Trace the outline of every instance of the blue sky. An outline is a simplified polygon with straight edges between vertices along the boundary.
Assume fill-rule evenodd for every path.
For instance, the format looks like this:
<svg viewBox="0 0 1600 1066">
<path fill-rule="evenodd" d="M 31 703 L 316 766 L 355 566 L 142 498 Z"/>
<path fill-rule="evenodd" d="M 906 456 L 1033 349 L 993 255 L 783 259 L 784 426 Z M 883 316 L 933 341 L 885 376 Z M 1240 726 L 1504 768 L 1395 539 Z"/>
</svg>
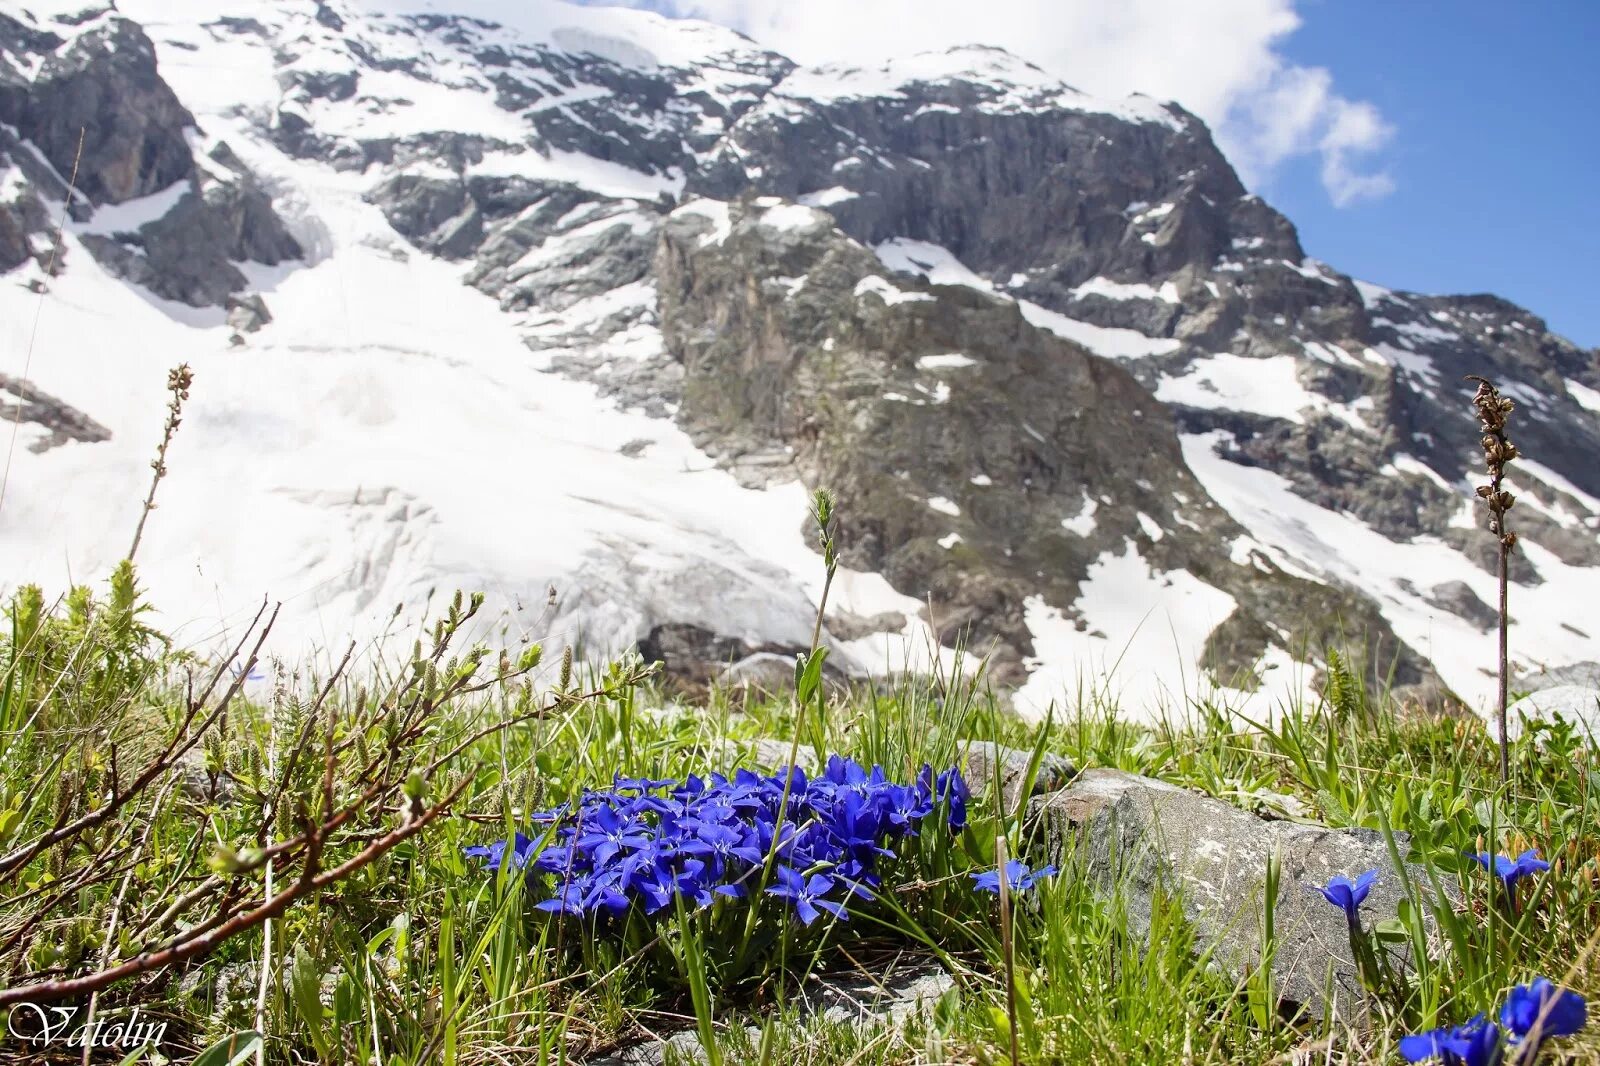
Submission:
<svg viewBox="0 0 1600 1066">
<path fill-rule="evenodd" d="M 1581 0 L 1516 4 L 1476 2 L 1443 3 L 1322 1 L 1297 7 L 1304 24 L 1281 44 L 1281 52 L 1298 63 L 1329 68 L 1342 92 L 1374 104 L 1395 132 L 1378 154 L 1395 184 L 1389 195 L 1335 208 L 1319 181 L 1316 160 L 1302 156 L 1283 162 L 1259 189 L 1299 226 L 1308 253 L 1360 278 L 1395 287 L 1434 292 L 1496 292 L 1547 318 L 1553 328 L 1585 346 L 1600 347 L 1600 75 L 1596 71 L 1593 42 L 1600 41 L 1600 4 Z"/>
</svg>

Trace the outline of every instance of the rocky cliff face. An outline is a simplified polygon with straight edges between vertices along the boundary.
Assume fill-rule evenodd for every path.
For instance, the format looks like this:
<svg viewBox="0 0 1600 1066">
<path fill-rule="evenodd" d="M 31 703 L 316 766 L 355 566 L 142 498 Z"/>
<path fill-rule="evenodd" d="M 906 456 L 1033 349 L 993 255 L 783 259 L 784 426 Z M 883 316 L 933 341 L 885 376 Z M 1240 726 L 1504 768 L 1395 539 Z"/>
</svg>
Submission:
<svg viewBox="0 0 1600 1066">
<path fill-rule="evenodd" d="M 106 267 L 158 296 L 196 306 L 220 305 L 247 282 L 232 262 L 245 260 L 274 265 L 299 257 L 301 250 L 274 213 L 270 198 L 224 142 L 217 142 L 206 157 L 196 158 L 191 145 L 203 140 L 194 119 L 159 73 L 154 45 L 140 25 L 110 9 L 88 5 L 82 11 L 42 24 L 0 13 L 0 122 L 9 128 L 0 141 L 0 162 L 18 167 L 27 182 L 10 205 L 0 206 L 0 264 L 12 268 L 42 253 L 54 236 L 40 197 L 66 203 L 74 221 L 85 224 L 83 245 Z M 126 213 L 99 210 L 136 201 L 150 206 Z"/>
<path fill-rule="evenodd" d="M 231 344 L 273 352 L 346 351 L 324 335 L 297 337 L 294 278 L 326 270 L 345 300 L 358 276 L 452 277 L 497 303 L 496 330 L 525 346 L 530 398 L 570 388 L 623 438 L 578 449 L 592 467 L 533 516 L 576 538 L 576 555 L 485 553 L 474 540 L 480 502 L 441 509 L 409 475 L 350 466 L 345 481 L 392 480 L 384 560 L 415 552 L 411 585 L 485 582 L 534 601 L 549 581 L 573 589 L 552 617 L 592 644 L 775 650 L 804 640 L 816 590 L 794 540 L 799 511 L 758 535 L 725 512 L 675 516 L 672 503 L 718 468 L 716 498 L 759 513 L 792 485 L 828 485 L 842 496 L 849 582 L 826 621 L 843 658 L 883 666 L 882 644 L 973 640 L 1035 707 L 1126 657 L 1138 699 L 1190 692 L 1190 680 L 1248 699 L 1313 669 L 1328 645 L 1366 640 L 1400 683 L 1482 699 L 1492 553 L 1469 502 L 1475 439 L 1462 374 L 1488 373 L 1520 404 L 1516 436 L 1531 461 L 1518 468 L 1517 645 L 1532 662 L 1582 657 L 1586 596 L 1600 588 L 1600 443 L 1600 361 L 1504 300 L 1387 292 L 1307 258 L 1289 221 L 1244 188 L 1200 121 L 1171 104 L 1090 99 L 1003 52 L 974 47 L 863 69 L 804 69 L 725 30 L 638 14 L 549 6 L 526 34 L 467 18 L 380 18 L 343 4 L 274 0 L 242 18 L 130 0 L 116 12 L 0 16 L 0 270 L 74 269 L 77 248 L 136 291 L 229 315 Z M 323 501 L 331 452 L 317 451 L 330 419 L 389 420 L 374 399 L 340 401 L 283 439 L 319 486 L 298 473 L 269 491 Z M 439 440 L 486 449 L 479 470 L 527 439 L 560 453 L 579 438 L 539 436 L 508 410 L 500 439 L 431 415 Z M 109 430 L 74 412 L 49 440 L 89 449 Z M 401 370 L 361 363 L 369 398 Z M 341 612 L 372 601 L 374 577 L 353 581 Z M 54 210 L 70 200 L 63 246 L 55 247 Z M 401 345 L 410 355 L 459 364 L 460 355 Z M 582 481 L 613 485 L 603 503 Z"/>
</svg>

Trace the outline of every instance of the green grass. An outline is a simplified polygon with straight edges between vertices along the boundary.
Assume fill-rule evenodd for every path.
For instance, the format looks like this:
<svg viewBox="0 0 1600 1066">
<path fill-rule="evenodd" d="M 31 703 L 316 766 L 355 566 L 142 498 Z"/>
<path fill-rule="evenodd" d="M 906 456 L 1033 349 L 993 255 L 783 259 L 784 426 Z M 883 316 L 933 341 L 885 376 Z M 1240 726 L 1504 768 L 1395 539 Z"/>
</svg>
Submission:
<svg viewBox="0 0 1600 1066">
<path fill-rule="evenodd" d="M 111 984 L 95 1003 L 105 1018 L 135 1006 L 170 1022 L 165 1053 L 176 1062 L 237 1033 L 260 1030 L 267 1062 L 489 1063 L 585 1061 L 645 1036 L 695 1028 L 711 1039 L 714 1061 L 825 1064 L 1010 1061 L 1013 1032 L 1023 1062 L 1396 1062 L 1395 1040 L 1413 1027 L 1462 1021 L 1536 973 L 1563 980 L 1592 999 L 1600 989 L 1600 753 L 1591 739 L 1539 726 L 1514 745 L 1512 787 L 1500 788 L 1496 746 L 1480 721 L 1407 718 L 1335 669 L 1326 700 L 1253 725 L 1214 707 L 1198 707 L 1187 723 L 1141 725 L 1103 693 L 1087 693 L 1044 726 L 1014 719 L 982 680 L 905 678 L 888 690 L 822 693 L 800 721 L 803 750 L 846 753 L 907 779 L 923 764 L 950 766 L 964 740 L 985 739 L 1159 777 L 1254 809 L 1269 792 L 1293 795 L 1326 824 L 1406 831 L 1431 880 L 1465 886 L 1464 904 L 1400 993 L 1377 1001 L 1370 1031 L 1287 1024 L 1271 1006 L 1265 981 L 1239 981 L 1197 960 L 1178 900 L 1157 903 L 1150 942 L 1131 936 L 1122 900 L 1100 897 L 1071 854 L 1058 877 L 1016 905 L 1011 997 L 995 897 L 974 895 L 966 873 L 992 863 L 999 835 L 1013 854 L 1028 844 L 1028 826 L 984 796 L 960 837 L 929 829 L 906 847 L 885 882 L 898 888 L 825 934 L 797 935 L 766 956 L 744 957 L 737 908 L 712 923 L 669 918 L 622 943 L 537 911 L 521 877 L 485 875 L 461 850 L 525 827 L 525 815 L 626 775 L 674 778 L 746 764 L 753 739 L 793 737 L 794 701 L 715 692 L 685 705 L 668 700 L 636 662 L 593 673 L 454 647 L 457 618 L 401 654 L 366 648 L 341 672 L 333 662 L 274 675 L 256 698 L 234 697 L 197 747 L 207 771 L 234 779 L 231 796 L 211 799 L 164 773 L 103 822 L 0 875 L 0 988 L 84 974 L 162 943 L 226 905 L 293 884 L 306 860 L 298 851 L 267 865 L 255 853 L 344 807 L 357 810 L 320 842 L 324 867 L 343 861 L 457 788 L 447 812 L 385 854 L 195 958 Z M 0 660 L 0 856 L 102 807 L 171 736 L 217 665 L 169 648 L 143 625 L 130 570 L 100 602 L 81 590 L 53 608 L 28 591 L 11 608 Z M 871 974 L 888 954 L 911 951 L 940 962 L 958 986 L 904 1031 L 863 1031 L 802 1018 L 793 993 L 809 973 L 857 967 Z M 1467 850 L 1519 851 L 1531 845 L 1557 862 L 1513 916 L 1461 856 Z M 1593 1031 L 1556 1048 L 1572 1062 L 1600 1062 L 1600 1036 Z M 362 804 L 362 774 L 388 751 L 387 790 Z M 233 677 L 226 668 L 205 708 L 214 708 Z M 268 796 L 275 812 L 269 833 L 258 833 Z M 19 1049 L 0 1035 L 0 1058 Z"/>
</svg>

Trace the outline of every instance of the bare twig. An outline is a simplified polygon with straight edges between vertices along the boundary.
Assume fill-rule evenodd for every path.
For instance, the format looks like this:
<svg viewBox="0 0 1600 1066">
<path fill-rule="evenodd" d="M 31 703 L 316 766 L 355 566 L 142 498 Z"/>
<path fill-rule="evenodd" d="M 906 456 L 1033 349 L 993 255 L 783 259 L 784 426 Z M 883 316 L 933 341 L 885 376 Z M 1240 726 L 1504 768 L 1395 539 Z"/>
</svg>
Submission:
<svg viewBox="0 0 1600 1066">
<path fill-rule="evenodd" d="M 1498 694 L 1497 715 L 1502 785 L 1509 785 L 1510 769 L 1507 724 L 1508 679 L 1508 578 L 1509 556 L 1516 543 L 1516 535 L 1506 528 L 1506 515 L 1515 502 L 1512 494 L 1503 489 L 1506 464 L 1518 457 L 1518 450 L 1506 434 L 1506 424 L 1515 404 L 1501 395 L 1489 378 L 1468 374 L 1467 380 L 1478 382 L 1473 401 L 1483 433 L 1481 440 L 1489 479 L 1488 484 L 1478 486 L 1476 495 L 1485 500 L 1490 513 L 1489 530 L 1497 536 L 1498 554 Z"/>
<path fill-rule="evenodd" d="M 162 439 L 158 447 L 156 458 L 151 463 L 153 476 L 127 557 L 131 561 L 136 555 L 149 514 L 155 507 L 154 500 L 158 485 L 168 472 L 165 461 L 170 444 L 181 423 L 183 403 L 188 397 L 193 380 L 193 374 L 188 364 L 184 363 L 169 371 L 167 386 L 170 396 Z"/>
<path fill-rule="evenodd" d="M 255 927 L 280 914 L 299 898 L 346 878 L 414 836 L 443 813 L 470 786 L 473 777 L 469 774 L 440 802 L 374 842 L 341 865 L 319 872 L 310 861 L 299 879 L 279 893 L 256 900 L 224 922 L 197 934 L 186 933 L 171 946 L 159 951 L 145 953 L 116 966 L 75 978 L 37 982 L 0 990 L 0 1007 L 20 1002 L 46 1003 L 97 992 L 119 981 L 206 954 L 231 937 Z M 310 833 L 310 840 L 317 841 L 317 833 Z"/>
</svg>

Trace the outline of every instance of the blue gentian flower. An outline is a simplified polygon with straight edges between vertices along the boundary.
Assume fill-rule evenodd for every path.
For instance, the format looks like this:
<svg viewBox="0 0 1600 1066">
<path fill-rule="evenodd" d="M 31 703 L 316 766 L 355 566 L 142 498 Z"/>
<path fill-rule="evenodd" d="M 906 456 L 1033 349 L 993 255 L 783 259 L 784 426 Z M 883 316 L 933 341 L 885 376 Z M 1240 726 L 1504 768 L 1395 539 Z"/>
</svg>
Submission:
<svg viewBox="0 0 1600 1066">
<path fill-rule="evenodd" d="M 776 869 L 777 883 L 768 887 L 767 893 L 790 900 L 802 924 L 809 927 L 820 915 L 819 908 L 833 914 L 838 920 L 847 920 L 847 913 L 841 905 L 821 898 L 833 889 L 834 879 L 824 874 L 815 874 L 808 879 L 790 866 L 781 866 Z"/>
<path fill-rule="evenodd" d="M 505 859 L 508 843 L 512 844 L 511 851 L 511 864 L 513 869 L 521 869 L 528 863 L 534 841 L 520 833 L 516 833 L 513 842 L 505 840 L 496 841 L 488 845 L 476 845 L 463 848 L 463 854 L 469 858 L 480 858 L 486 860 L 484 867 L 487 871 L 498 871 Z"/>
<path fill-rule="evenodd" d="M 1502 882 L 1507 892 L 1512 892 L 1519 880 L 1550 869 L 1550 864 L 1539 859 L 1537 849 L 1530 849 L 1513 859 L 1488 853 L 1475 853 L 1470 856 L 1487 870 L 1491 870 Z"/>
<path fill-rule="evenodd" d="M 1503 1048 L 1500 1029 L 1481 1014 L 1456 1028 L 1440 1028 L 1402 1038 L 1399 1042 L 1400 1053 L 1408 1062 L 1416 1063 L 1438 1058 L 1445 1066 L 1497 1066 L 1501 1061 Z"/>
<path fill-rule="evenodd" d="M 576 847 L 589 853 L 595 867 L 603 867 L 624 849 L 636 850 L 649 844 L 651 840 L 645 826 L 625 817 L 614 808 L 602 807 L 593 812 L 586 821 L 584 833 L 577 838 Z"/>
<path fill-rule="evenodd" d="M 584 873 L 574 875 L 560 886 L 557 896 L 536 903 L 535 908 L 549 912 L 582 916 L 588 909 L 587 902 L 593 887 L 593 875 Z"/>
<path fill-rule="evenodd" d="M 951 829 L 958 831 L 965 828 L 967 824 L 967 803 L 970 798 L 970 791 L 958 768 L 953 767 L 938 776 L 935 792 L 938 799 L 948 803 L 948 824 Z"/>
<path fill-rule="evenodd" d="M 1523 1058 L 1531 1062 L 1540 1044 L 1547 1038 L 1569 1036 L 1580 1032 L 1587 1023 L 1587 1009 L 1585 999 L 1575 991 L 1558 988 L 1548 978 L 1538 977 L 1531 984 L 1517 986 L 1510 990 L 1500 1012 L 1500 1023 L 1511 1036 L 1514 1043 L 1529 1044 Z"/>
<path fill-rule="evenodd" d="M 842 904 L 824 897 L 840 892 L 868 901 L 881 882 L 878 865 L 895 857 L 894 842 L 917 833 L 918 825 L 935 809 L 935 772 L 926 766 L 912 785 L 893 782 L 881 766 L 866 767 L 847 757 L 833 756 L 814 780 L 798 767 L 763 776 L 744 768 L 731 775 L 688 776 L 684 781 L 616 776 L 609 788 L 586 791 L 574 801 L 531 816 L 544 827 L 540 849 L 527 836 L 465 849 L 492 871 L 507 861 L 550 885 L 550 896 L 537 904 L 540 910 L 601 920 L 625 919 L 633 908 L 652 915 L 682 900 L 696 907 L 710 906 L 718 897 L 746 897 L 754 890 L 749 879 L 775 854 L 784 865 L 769 893 L 790 899 L 805 925 L 824 912 L 845 918 Z M 938 800 L 949 805 L 952 825 L 965 824 L 966 785 L 953 771 L 937 776 Z M 1032 881 L 1025 874 L 1017 878 L 1021 891 Z"/>
<path fill-rule="evenodd" d="M 1378 878 L 1378 870 L 1372 869 L 1358 876 L 1354 881 L 1342 874 L 1334 876 L 1326 886 L 1311 886 L 1332 904 L 1343 910 L 1349 922 L 1354 923 L 1358 920 L 1358 912 Z"/>
<path fill-rule="evenodd" d="M 1010 892 L 1021 893 L 1029 891 L 1041 880 L 1055 875 L 1056 869 L 1054 865 L 1048 865 L 1036 870 L 1031 870 L 1025 862 L 1014 858 L 1005 864 L 1005 879 Z M 1000 870 L 998 869 L 973 873 L 969 875 L 974 880 L 974 891 L 982 891 L 999 895 L 1000 889 Z"/>
</svg>

